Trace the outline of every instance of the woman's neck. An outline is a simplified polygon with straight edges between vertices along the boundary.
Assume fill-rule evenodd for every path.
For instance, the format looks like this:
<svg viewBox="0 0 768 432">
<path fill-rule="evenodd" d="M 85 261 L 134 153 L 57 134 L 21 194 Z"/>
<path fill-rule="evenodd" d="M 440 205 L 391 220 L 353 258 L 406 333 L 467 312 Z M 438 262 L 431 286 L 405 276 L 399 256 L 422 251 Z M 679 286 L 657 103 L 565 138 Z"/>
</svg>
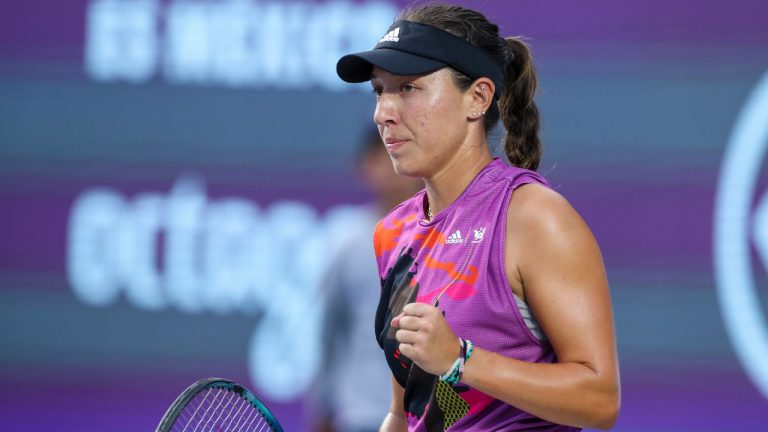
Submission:
<svg viewBox="0 0 768 432">
<path fill-rule="evenodd" d="M 428 207 L 424 209 L 433 216 L 447 207 L 457 199 L 476 176 L 486 165 L 492 161 L 492 156 L 485 145 L 482 151 L 472 151 L 455 157 L 442 169 L 429 178 L 425 178 L 425 185 L 427 193 Z"/>
</svg>

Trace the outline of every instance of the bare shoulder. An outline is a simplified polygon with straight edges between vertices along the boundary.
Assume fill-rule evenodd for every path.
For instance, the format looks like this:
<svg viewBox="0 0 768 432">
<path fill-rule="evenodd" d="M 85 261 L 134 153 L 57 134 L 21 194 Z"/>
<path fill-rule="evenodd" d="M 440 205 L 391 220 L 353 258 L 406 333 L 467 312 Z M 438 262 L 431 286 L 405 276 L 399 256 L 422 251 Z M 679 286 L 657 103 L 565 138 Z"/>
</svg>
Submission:
<svg viewBox="0 0 768 432">
<path fill-rule="evenodd" d="M 508 234 L 512 232 L 521 235 L 534 236 L 541 240 L 543 236 L 559 236 L 584 230 L 590 232 L 584 221 L 568 201 L 559 193 L 542 185 L 533 183 L 518 187 L 512 194 L 507 212 L 507 226 Z"/>
<path fill-rule="evenodd" d="M 592 285 L 604 285 L 604 271 L 601 253 L 591 230 L 570 203 L 560 193 L 538 184 L 529 184 L 520 187 L 513 192 L 507 212 L 505 251 L 505 266 L 508 278 L 515 293 L 531 300 L 536 291 L 561 286 L 564 281 L 571 281 L 566 286 L 575 287 L 589 280 Z"/>
</svg>

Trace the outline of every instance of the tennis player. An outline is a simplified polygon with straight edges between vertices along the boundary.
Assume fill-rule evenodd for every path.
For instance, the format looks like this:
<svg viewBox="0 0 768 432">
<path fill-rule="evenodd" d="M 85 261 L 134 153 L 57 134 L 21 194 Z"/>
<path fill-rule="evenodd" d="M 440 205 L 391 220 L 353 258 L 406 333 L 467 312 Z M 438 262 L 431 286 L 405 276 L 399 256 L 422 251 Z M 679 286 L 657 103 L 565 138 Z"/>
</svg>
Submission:
<svg viewBox="0 0 768 432">
<path fill-rule="evenodd" d="M 430 5 L 405 9 L 372 50 L 343 56 L 336 65 L 339 76 L 347 82 L 370 82 L 376 97 L 375 121 L 398 174 L 423 178 L 426 188 L 391 211 L 376 227 L 374 245 L 383 286 L 374 329 L 393 375 L 391 407 L 381 426 L 381 431 L 576 431 L 583 427 L 610 429 L 618 416 L 620 396 L 613 321 L 608 285 L 598 245 L 588 227 L 564 198 L 550 188 L 544 178 L 535 172 L 542 152 L 538 136 L 539 114 L 534 99 L 537 81 L 528 47 L 518 38 L 500 39 L 498 27 L 476 11 L 454 6 Z M 487 141 L 488 131 L 501 119 L 507 131 L 504 148 L 511 165 L 492 157 Z"/>
</svg>

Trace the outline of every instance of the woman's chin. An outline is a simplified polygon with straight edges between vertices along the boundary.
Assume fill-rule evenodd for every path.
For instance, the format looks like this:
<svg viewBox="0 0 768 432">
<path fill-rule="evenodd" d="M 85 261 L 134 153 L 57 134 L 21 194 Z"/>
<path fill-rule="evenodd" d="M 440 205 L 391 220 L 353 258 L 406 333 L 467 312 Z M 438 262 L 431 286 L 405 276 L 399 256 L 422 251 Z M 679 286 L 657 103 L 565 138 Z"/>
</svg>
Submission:
<svg viewBox="0 0 768 432">
<path fill-rule="evenodd" d="M 393 167 L 395 171 L 398 175 L 412 177 L 423 177 L 423 169 L 420 169 L 412 164 L 402 160 L 393 158 Z"/>
</svg>

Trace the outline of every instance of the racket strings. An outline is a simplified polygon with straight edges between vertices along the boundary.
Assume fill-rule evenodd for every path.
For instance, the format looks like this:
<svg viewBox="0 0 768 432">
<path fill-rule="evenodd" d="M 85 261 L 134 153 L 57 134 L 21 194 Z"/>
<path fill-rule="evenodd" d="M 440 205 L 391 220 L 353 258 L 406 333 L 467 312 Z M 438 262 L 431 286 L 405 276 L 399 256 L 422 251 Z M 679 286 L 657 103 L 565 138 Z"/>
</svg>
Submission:
<svg viewBox="0 0 768 432">
<path fill-rule="evenodd" d="M 186 432 L 187 428 L 196 421 L 199 422 L 198 413 L 201 407 L 209 407 L 206 403 L 207 399 L 211 394 L 210 392 L 202 393 L 202 401 L 198 396 L 188 403 L 184 410 L 181 411 L 177 420 L 174 424 L 174 430 L 183 426 L 182 432 Z M 205 414 L 201 414 L 203 417 Z"/>
<path fill-rule="evenodd" d="M 201 392 L 193 398 L 179 414 L 173 426 L 172 431 L 177 432 L 266 432 L 272 430 L 268 421 L 263 417 L 262 413 L 247 400 L 243 398 L 236 392 L 221 388 L 212 387 Z"/>
</svg>

